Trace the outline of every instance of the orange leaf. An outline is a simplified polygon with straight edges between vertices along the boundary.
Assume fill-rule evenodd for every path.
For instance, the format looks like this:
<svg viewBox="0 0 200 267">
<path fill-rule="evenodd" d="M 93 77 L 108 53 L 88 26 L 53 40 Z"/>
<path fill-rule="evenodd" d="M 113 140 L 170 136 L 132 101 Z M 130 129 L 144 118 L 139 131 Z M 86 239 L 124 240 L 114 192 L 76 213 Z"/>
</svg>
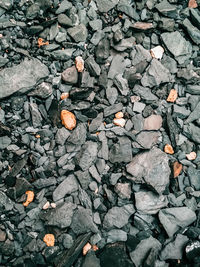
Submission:
<svg viewBox="0 0 200 267">
<path fill-rule="evenodd" d="M 61 116 L 62 124 L 69 130 L 73 130 L 76 126 L 76 119 L 75 115 L 71 112 L 67 110 L 62 110 L 61 112 Z"/>
<path fill-rule="evenodd" d="M 180 164 L 180 163 L 176 161 L 177 162 L 174 162 L 173 168 L 174 174 L 174 178 L 178 177 L 182 170 L 182 164 Z"/>
<path fill-rule="evenodd" d="M 33 201 L 34 197 L 34 192 L 32 191 L 26 191 L 26 193 L 27 197 L 26 202 L 25 202 L 22 204 L 26 207 Z"/>
<path fill-rule="evenodd" d="M 168 144 L 166 144 L 164 148 L 164 152 L 170 154 L 174 154 L 174 151 L 172 146 Z"/>
<path fill-rule="evenodd" d="M 48 246 L 54 246 L 55 242 L 55 238 L 53 234 L 46 234 L 43 239 L 43 240 L 46 244 Z"/>
<path fill-rule="evenodd" d="M 175 102 L 178 96 L 178 94 L 176 90 L 174 89 L 173 88 L 170 92 L 170 93 L 167 99 L 168 102 L 173 102 L 171 103 Z"/>
</svg>

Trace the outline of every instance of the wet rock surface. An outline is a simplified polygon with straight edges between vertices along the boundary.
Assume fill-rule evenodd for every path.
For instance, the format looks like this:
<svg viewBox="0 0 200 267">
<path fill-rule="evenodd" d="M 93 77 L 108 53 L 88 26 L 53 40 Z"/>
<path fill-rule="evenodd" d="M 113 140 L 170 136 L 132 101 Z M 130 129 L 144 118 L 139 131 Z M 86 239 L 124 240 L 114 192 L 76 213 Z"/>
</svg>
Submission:
<svg viewBox="0 0 200 267">
<path fill-rule="evenodd" d="M 61 267 L 82 266 L 86 267 L 179 266 L 199 266 L 200 236 L 199 210 L 200 204 L 200 55 L 199 51 L 200 39 L 200 0 L 137 0 L 83 0 L 47 0 L 25 1 L 0 0 L 0 266 L 54 266 Z"/>
</svg>

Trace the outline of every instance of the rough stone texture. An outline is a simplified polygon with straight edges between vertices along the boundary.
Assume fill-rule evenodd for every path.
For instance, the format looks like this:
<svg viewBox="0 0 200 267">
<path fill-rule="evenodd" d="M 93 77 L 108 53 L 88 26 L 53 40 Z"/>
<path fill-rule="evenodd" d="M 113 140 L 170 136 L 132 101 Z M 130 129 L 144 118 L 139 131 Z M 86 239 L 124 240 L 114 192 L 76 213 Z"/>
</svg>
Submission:
<svg viewBox="0 0 200 267">
<path fill-rule="evenodd" d="M 119 0 L 110 0 L 109 2 L 105 0 L 95 0 L 98 8 L 100 12 L 106 13 L 113 8 L 118 4 Z"/>
<path fill-rule="evenodd" d="M 72 203 L 68 202 L 70 203 L 64 203 L 59 206 L 58 206 L 47 214 L 46 219 L 47 219 L 46 224 L 50 226 L 56 226 L 62 229 L 67 227 L 71 225 L 73 214 L 76 207 L 76 205 Z"/>
<path fill-rule="evenodd" d="M 6 68 L 0 71 L 0 82 L 1 86 L 0 91 L 0 99 L 7 97 L 17 92 L 24 93 L 28 92 L 31 89 L 42 79 L 47 77 L 49 73 L 47 66 L 46 66 L 37 59 L 35 57 L 34 59 L 28 60 L 24 60 L 23 62 L 16 66 L 10 68 Z"/>
<path fill-rule="evenodd" d="M 187 31 L 190 36 L 190 37 L 193 41 L 195 43 L 198 45 L 200 44 L 200 30 L 192 25 L 192 23 L 187 19 L 186 18 L 183 22 L 183 25 Z"/>
<path fill-rule="evenodd" d="M 170 33 L 166 32 L 162 34 L 161 33 L 161 37 L 168 50 L 175 56 L 175 58 L 178 62 L 180 64 L 184 63 L 185 61 L 186 60 L 190 58 L 192 53 L 192 45 L 187 41 L 182 36 L 178 31 L 177 31 Z"/>
<path fill-rule="evenodd" d="M 134 208 L 132 204 L 130 204 L 120 207 L 114 207 L 110 209 L 107 213 L 104 218 L 103 224 L 104 228 L 109 229 L 116 228 L 114 227 L 121 228 L 127 224 L 128 222 L 129 217 L 135 212 Z"/>
<path fill-rule="evenodd" d="M 189 125 L 184 125 L 183 129 L 183 133 L 190 139 L 198 143 L 199 145 L 200 143 L 200 134 L 199 127 L 196 126 L 192 123 L 187 124 Z"/>
<path fill-rule="evenodd" d="M 133 177 L 128 179 L 130 179 L 138 183 L 144 183 L 151 186 L 160 194 L 164 192 L 169 182 L 170 169 L 168 163 L 168 158 L 166 154 L 159 149 L 155 147 L 153 147 L 150 151 L 142 153 L 134 157 L 131 163 L 130 163 L 126 166 L 127 172 L 131 174 Z"/>
<path fill-rule="evenodd" d="M 159 130 L 161 128 L 162 124 L 162 117 L 159 115 L 152 115 L 150 116 L 146 118 L 145 117 L 144 124 L 144 130 Z"/>
<path fill-rule="evenodd" d="M 65 127 L 61 127 L 63 128 L 58 129 L 56 134 L 55 136 L 55 140 L 57 144 L 64 145 L 65 142 L 70 135 L 70 133 Z"/>
<path fill-rule="evenodd" d="M 141 192 L 136 192 L 135 195 L 136 207 L 137 211 L 146 214 L 156 214 L 162 208 L 167 206 L 168 202 L 166 197 L 162 195 L 160 196 L 158 196 L 152 192 L 140 191 Z"/>
<path fill-rule="evenodd" d="M 127 241 L 127 233 L 125 231 L 117 229 L 112 229 L 114 230 L 110 230 L 108 233 L 107 243 L 113 243 L 118 241 L 122 241 L 123 242 Z"/>
<path fill-rule="evenodd" d="M 53 199 L 54 201 L 58 201 L 59 199 L 63 198 L 67 195 L 69 195 L 74 192 L 78 190 L 78 183 L 74 175 L 69 175 L 62 183 L 58 185 L 58 187 L 54 190 L 53 195 Z"/>
<path fill-rule="evenodd" d="M 64 71 L 62 72 L 62 76 L 61 76 L 63 81 L 66 83 L 71 85 L 72 84 L 76 84 L 78 81 L 78 72 L 75 66 L 71 66 L 73 67 L 68 68 Z"/>
<path fill-rule="evenodd" d="M 137 147 L 143 149 L 151 149 L 154 145 L 158 143 L 161 136 L 160 132 L 156 131 L 141 131 L 136 137 L 136 139 L 134 143 L 134 147 Z M 136 143 L 137 141 L 137 145 Z"/>
<path fill-rule="evenodd" d="M 122 162 L 126 162 L 126 163 L 131 161 L 132 159 L 132 153 L 131 142 L 129 138 L 125 137 L 120 137 L 119 139 L 119 143 L 114 144 L 111 148 L 109 152 L 109 158 L 110 162 L 114 163 L 118 162 L 118 163 Z"/>
<path fill-rule="evenodd" d="M 189 225 L 195 221 L 196 220 L 196 216 L 195 212 L 186 207 L 177 207 L 173 208 L 169 208 L 163 209 L 159 211 L 159 219 L 161 223 L 166 231 L 169 237 L 171 237 L 179 230 Z"/>
<path fill-rule="evenodd" d="M 85 42 L 87 38 L 88 34 L 87 28 L 86 28 L 84 24 L 79 24 L 81 25 L 78 25 L 74 27 L 68 29 L 68 34 L 73 38 L 75 42 Z"/>
</svg>

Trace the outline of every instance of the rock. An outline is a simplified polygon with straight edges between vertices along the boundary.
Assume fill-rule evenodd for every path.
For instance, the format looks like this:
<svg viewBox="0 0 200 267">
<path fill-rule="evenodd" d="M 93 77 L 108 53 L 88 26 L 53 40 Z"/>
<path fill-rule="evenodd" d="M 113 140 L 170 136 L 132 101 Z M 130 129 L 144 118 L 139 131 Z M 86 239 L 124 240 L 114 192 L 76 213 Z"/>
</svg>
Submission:
<svg viewBox="0 0 200 267">
<path fill-rule="evenodd" d="M 187 85 L 186 89 L 185 87 L 186 92 L 188 92 L 188 93 L 196 95 L 196 94 L 199 95 L 200 93 L 200 86 L 198 85 Z"/>
<path fill-rule="evenodd" d="M 0 139 L 0 150 L 2 150 L 8 147 L 11 143 L 11 139 L 7 136 L 1 136 Z"/>
<path fill-rule="evenodd" d="M 0 211 L 9 211 L 13 209 L 13 203 L 7 196 L 4 192 L 0 191 Z"/>
<path fill-rule="evenodd" d="M 145 86 L 151 87 L 160 85 L 161 83 L 170 82 L 171 78 L 171 75 L 168 69 L 165 68 L 157 59 L 153 59 L 150 64 L 141 80 L 142 85 Z"/>
<path fill-rule="evenodd" d="M 154 102 L 154 101 L 158 100 L 157 96 L 154 95 L 148 87 L 143 87 L 139 85 L 135 85 L 133 89 L 133 92 L 138 95 L 148 103 Z"/>
<path fill-rule="evenodd" d="M 194 125 L 193 123 L 189 123 L 188 125 L 184 125 L 183 130 L 184 135 L 185 135 L 192 140 L 198 143 L 199 145 L 200 143 L 200 134 L 199 127 Z"/>
<path fill-rule="evenodd" d="M 28 92 L 31 89 L 42 79 L 46 78 L 49 74 L 48 68 L 36 58 L 29 60 L 24 60 L 23 62 L 16 66 L 10 68 L 6 68 L 0 71 L 0 82 L 1 86 L 0 95 L 0 99 L 7 97 L 17 92 L 24 93 Z"/>
<path fill-rule="evenodd" d="M 41 84 L 37 86 L 35 90 L 29 93 L 29 96 L 36 96 L 41 98 L 44 99 L 50 96 L 51 94 L 52 96 L 53 91 L 52 86 L 51 84 L 46 82 L 42 82 Z"/>
<path fill-rule="evenodd" d="M 110 209 L 104 217 L 103 226 L 106 229 L 111 229 L 116 227 L 117 228 L 121 228 L 127 224 L 130 216 L 135 212 L 134 208 L 132 204 L 130 204 L 120 207 L 114 207 Z"/>
<path fill-rule="evenodd" d="M 161 34 L 162 41 L 163 41 L 167 48 L 175 57 L 179 64 L 185 63 L 183 62 L 191 57 L 192 49 L 192 45 L 182 37 L 182 35 L 177 31 L 170 33 L 166 32 Z"/>
<path fill-rule="evenodd" d="M 149 30 L 154 28 L 153 23 L 141 22 L 137 21 L 139 22 L 135 22 L 135 23 L 131 25 L 132 28 L 139 31 L 144 31 Z"/>
<path fill-rule="evenodd" d="M 183 21 L 183 25 L 184 27 L 187 31 L 189 35 L 193 42 L 197 44 L 198 46 L 200 43 L 200 30 L 192 25 L 192 24 L 187 18 Z"/>
<path fill-rule="evenodd" d="M 104 117 L 107 117 L 122 110 L 123 106 L 122 103 L 117 103 L 119 104 L 114 104 L 110 106 L 105 108 L 104 111 Z"/>
<path fill-rule="evenodd" d="M 69 138 L 68 141 L 69 142 L 75 145 L 81 145 L 85 143 L 86 137 L 87 132 L 85 124 L 81 123 L 77 125 L 76 129 L 74 129 Z"/>
<path fill-rule="evenodd" d="M 71 36 L 74 41 L 78 43 L 79 42 L 85 42 L 87 38 L 88 34 L 87 28 L 86 28 L 84 24 L 79 24 L 81 25 L 78 25 L 68 29 L 67 31 L 70 36 Z"/>
<path fill-rule="evenodd" d="M 132 65 L 135 66 L 140 63 L 144 61 L 150 62 L 152 59 L 150 52 L 147 50 L 141 45 L 135 45 L 135 46 L 132 52 L 131 51 Z"/>
<path fill-rule="evenodd" d="M 184 123 L 186 124 L 194 121 L 200 118 L 200 103 L 198 103 L 195 108 L 190 114 L 188 118 L 186 119 Z"/>
<path fill-rule="evenodd" d="M 65 61 L 71 59 L 72 55 L 75 50 L 76 49 L 65 49 L 63 50 L 57 50 L 52 52 L 51 55 L 55 60 L 61 60 Z"/>
<path fill-rule="evenodd" d="M 188 175 L 190 182 L 191 186 L 194 187 L 195 190 L 200 190 L 200 185 L 199 180 L 200 174 L 200 170 L 195 169 L 194 167 L 190 166 L 187 170 Z"/>
<path fill-rule="evenodd" d="M 127 172 L 131 174 L 133 176 L 129 178 L 137 183 L 144 183 L 151 186 L 160 194 L 164 192 L 169 182 L 170 169 L 168 165 L 168 158 L 166 154 L 159 149 L 155 147 L 153 147 L 150 151 L 142 153 L 134 157 L 133 159 L 126 167 Z"/>
<path fill-rule="evenodd" d="M 200 241 L 198 240 L 192 240 L 194 241 L 190 241 L 188 245 L 187 243 L 186 249 L 185 247 L 186 256 L 190 261 L 194 261 L 194 263 L 196 258 L 198 263 L 199 261 L 200 245 Z"/>
<path fill-rule="evenodd" d="M 152 249 L 156 251 L 158 256 L 161 247 L 161 243 L 156 239 L 151 236 L 148 238 L 144 239 L 141 241 L 140 242 L 132 252 L 130 252 L 130 256 L 132 261 L 135 265 L 137 267 L 139 267 L 143 265 L 144 260 L 145 260 L 147 255 L 149 254 Z"/>
<path fill-rule="evenodd" d="M 108 78 L 111 79 L 112 79 L 118 74 L 122 74 L 124 72 L 125 66 L 125 60 L 123 56 L 122 58 L 122 56 L 118 54 L 114 56 L 112 60 L 108 74 Z"/>
<path fill-rule="evenodd" d="M 62 110 L 61 113 L 61 119 L 62 123 L 65 127 L 66 128 L 69 130 L 73 130 L 76 126 L 76 119 L 75 115 L 71 112 L 67 110 Z"/>
<path fill-rule="evenodd" d="M 117 6 L 117 10 L 121 12 L 126 14 L 128 16 L 132 18 L 132 19 L 139 20 L 139 16 L 136 11 L 135 8 L 134 9 L 132 5 L 131 5 L 129 0 L 120 0 Z"/>
<path fill-rule="evenodd" d="M 114 190 L 118 195 L 121 199 L 130 199 L 131 197 L 132 192 L 130 183 L 117 183 L 114 188 Z"/>
<path fill-rule="evenodd" d="M 71 19 L 67 16 L 64 14 L 59 14 L 58 17 L 58 22 L 62 25 L 70 27 L 73 25 Z"/>
<path fill-rule="evenodd" d="M 173 112 L 174 110 L 173 115 L 176 117 L 180 117 L 178 118 L 184 119 L 189 116 L 190 112 L 190 110 L 189 110 L 184 107 L 182 107 L 178 105 L 173 105 L 173 110 L 174 108 Z"/>
<path fill-rule="evenodd" d="M 177 72 L 178 71 L 177 66 L 177 62 L 172 58 L 168 56 L 167 57 L 164 53 L 163 59 L 161 61 L 162 65 L 169 70 L 172 74 Z"/>
<path fill-rule="evenodd" d="M 13 5 L 13 0 L 0 0 L 0 7 L 6 10 L 10 10 Z"/>
<path fill-rule="evenodd" d="M 163 59 L 162 58 L 164 51 L 164 50 L 161 46 L 157 46 L 155 47 L 150 50 L 150 52 L 153 58 L 159 59 Z"/>
<path fill-rule="evenodd" d="M 61 127 L 63 128 L 58 129 L 56 134 L 55 136 L 55 140 L 57 144 L 64 145 L 65 141 L 67 140 L 70 135 L 70 133 L 65 127 Z"/>
<path fill-rule="evenodd" d="M 161 260 L 174 259 L 182 259 L 184 251 L 184 249 L 189 240 L 188 237 L 181 234 L 177 234 L 177 235 L 174 241 L 173 242 L 169 242 L 162 250 L 160 254 L 160 256 Z"/>
<path fill-rule="evenodd" d="M 75 66 L 71 66 L 73 67 L 68 68 L 64 71 L 63 71 L 61 76 L 63 81 L 67 84 L 71 85 L 72 84 L 77 84 L 78 80 L 78 72 Z"/>
<path fill-rule="evenodd" d="M 98 233 L 98 229 L 97 227 L 94 223 L 92 217 L 92 212 L 90 209 L 86 209 L 80 206 L 79 206 L 77 210 L 75 212 L 72 221 L 71 227 L 74 233 L 79 234 L 90 232 Z"/>
<path fill-rule="evenodd" d="M 95 0 L 96 3 L 99 11 L 105 13 L 106 13 L 110 10 L 112 9 L 118 4 L 119 0 L 111 0 L 108 2 L 105 0 L 98 0 L 100 1 Z"/>
<path fill-rule="evenodd" d="M 6 239 L 6 232 L 0 229 L 0 242 L 4 242 Z"/>
<path fill-rule="evenodd" d="M 119 143 L 114 144 L 111 148 L 109 152 L 109 158 L 110 162 L 115 163 L 126 162 L 126 163 L 131 161 L 132 159 L 132 152 L 131 141 L 126 137 L 119 137 Z"/>
<path fill-rule="evenodd" d="M 166 231 L 169 237 L 171 237 L 179 230 L 191 224 L 196 220 L 196 216 L 195 212 L 186 207 L 176 207 L 174 208 L 169 208 L 163 209 L 159 211 L 159 219 L 161 223 Z"/>
<path fill-rule="evenodd" d="M 127 95 L 129 91 L 128 84 L 127 80 L 122 77 L 122 74 L 119 74 L 114 77 L 114 81 L 113 81 L 114 83 L 121 93 L 121 94 L 126 96 Z"/>
<path fill-rule="evenodd" d="M 93 164 L 96 159 L 97 155 L 97 151 L 98 145 L 96 142 L 88 141 L 83 145 L 83 146 L 77 158 L 78 165 L 80 166 L 83 171 L 84 171 L 88 170 L 91 165 Z"/>
<path fill-rule="evenodd" d="M 152 115 L 150 116 L 146 118 L 145 117 L 144 124 L 144 130 L 159 130 L 161 128 L 162 124 L 162 117 L 159 115 Z"/>
<path fill-rule="evenodd" d="M 8 59 L 2 56 L 0 56 L 0 67 L 2 67 L 8 63 L 10 61 Z"/>
<path fill-rule="evenodd" d="M 46 224 L 49 226 L 55 226 L 60 228 L 63 229 L 71 225 L 73 214 L 76 207 L 76 205 L 72 203 L 68 202 L 70 203 L 64 203 L 58 206 L 57 207 L 46 214 L 45 213 L 46 220 Z"/>
<path fill-rule="evenodd" d="M 101 71 L 101 70 L 98 64 L 95 62 L 94 57 L 90 56 L 85 60 L 85 64 L 87 69 L 91 75 L 92 76 L 96 77 L 100 75 Z"/>
<path fill-rule="evenodd" d="M 141 191 L 135 193 L 136 208 L 138 212 L 146 214 L 154 214 L 158 213 L 160 209 L 167 206 L 168 202 L 166 197 L 161 195 L 162 196 L 158 196 L 156 195 L 152 192 Z"/>
<path fill-rule="evenodd" d="M 86 256 L 83 262 L 82 267 L 95 267 L 93 266 L 97 267 L 100 267 L 100 262 L 99 258 L 96 257 L 95 252 L 91 251 L 89 251 Z"/>
<path fill-rule="evenodd" d="M 67 0 L 63 0 L 60 4 L 58 9 L 56 10 L 56 14 L 64 13 L 66 11 L 72 8 L 72 3 Z"/>
<path fill-rule="evenodd" d="M 0 242 L 0 246 L 1 254 L 2 256 L 2 254 L 8 256 L 12 256 L 15 250 L 14 242 L 8 239 L 4 242 Z"/>
<path fill-rule="evenodd" d="M 119 43 L 115 44 L 112 45 L 115 50 L 121 52 L 122 52 L 128 49 L 132 49 L 135 43 L 135 38 L 133 37 L 129 37 L 131 38 L 122 39 Z"/>
<path fill-rule="evenodd" d="M 190 11 L 191 19 L 194 25 L 198 27 L 199 30 L 200 28 L 200 16 L 199 12 L 195 9 L 190 9 Z"/>
<path fill-rule="evenodd" d="M 154 145 L 158 143 L 160 138 L 161 138 L 161 134 L 157 131 L 149 131 L 151 132 L 145 131 L 141 131 L 140 133 L 136 135 L 135 144 L 134 142 L 134 147 L 137 147 L 143 149 L 151 149 Z M 137 141 L 137 145 L 136 143 Z"/>
<path fill-rule="evenodd" d="M 69 195 L 74 192 L 78 190 L 78 183 L 74 175 L 69 175 L 62 183 L 58 185 L 58 186 L 53 192 L 53 201 L 55 202 L 63 198 L 67 195 Z"/>
<path fill-rule="evenodd" d="M 110 51 L 110 44 L 108 39 L 107 38 L 103 38 L 98 44 L 97 48 L 96 49 L 96 59 L 97 63 L 102 63 L 109 57 Z"/>
<path fill-rule="evenodd" d="M 42 120 L 43 120 L 40 112 L 36 103 L 30 103 L 30 108 L 32 120 L 32 123 L 34 128 L 41 127 L 42 125 Z"/>
<path fill-rule="evenodd" d="M 61 237 L 62 239 L 62 243 L 65 249 L 66 248 L 68 249 L 72 247 L 74 241 L 73 240 L 72 236 L 66 233 L 63 233 Z"/>
<path fill-rule="evenodd" d="M 163 0 L 162 2 L 156 5 L 155 6 L 156 9 L 163 15 L 168 17 L 173 18 L 175 19 L 177 16 L 177 6 L 175 5 L 171 5 L 167 0 Z"/>
<path fill-rule="evenodd" d="M 108 232 L 107 243 L 114 243 L 118 241 L 122 241 L 123 242 L 127 241 L 127 233 L 124 231 L 116 229 L 112 229 L 114 230 L 111 230 Z"/>
<path fill-rule="evenodd" d="M 91 121 L 90 125 L 89 126 L 89 131 L 92 132 L 96 131 L 102 123 L 103 119 L 103 113 L 99 113 L 97 117 Z"/>
</svg>

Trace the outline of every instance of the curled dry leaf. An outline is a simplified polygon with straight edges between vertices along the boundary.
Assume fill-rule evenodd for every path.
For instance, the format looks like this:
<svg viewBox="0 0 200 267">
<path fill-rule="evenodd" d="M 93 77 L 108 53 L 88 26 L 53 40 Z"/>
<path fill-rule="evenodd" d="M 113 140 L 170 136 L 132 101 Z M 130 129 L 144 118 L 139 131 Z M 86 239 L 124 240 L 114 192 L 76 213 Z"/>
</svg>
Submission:
<svg viewBox="0 0 200 267">
<path fill-rule="evenodd" d="M 81 56 L 77 56 L 75 59 L 75 64 L 78 71 L 79 72 L 83 72 L 84 68 L 84 61 L 82 57 Z"/>
<path fill-rule="evenodd" d="M 92 247 L 90 243 L 88 242 L 83 248 L 83 255 L 85 256 Z"/>
<path fill-rule="evenodd" d="M 67 91 L 66 93 L 62 93 L 60 97 L 61 100 L 63 100 L 67 98 L 69 98 L 69 93 Z"/>
<path fill-rule="evenodd" d="M 195 0 L 189 0 L 188 7 L 191 8 L 197 8 L 198 6 L 197 1 Z"/>
<path fill-rule="evenodd" d="M 155 46 L 157 47 L 152 48 L 150 51 L 152 57 L 158 59 L 162 59 L 163 53 L 164 53 L 164 49 L 160 46 Z"/>
<path fill-rule="evenodd" d="M 196 156 L 196 152 L 192 152 L 188 154 L 186 154 L 187 159 L 190 160 L 195 160 L 197 155 Z"/>
<path fill-rule="evenodd" d="M 121 127 L 124 127 L 126 122 L 125 119 L 122 118 L 120 119 L 115 118 L 113 121 L 114 124 Z"/>
<path fill-rule="evenodd" d="M 174 151 L 172 146 L 168 144 L 166 144 L 164 148 L 164 152 L 170 154 L 174 154 Z"/>
<path fill-rule="evenodd" d="M 32 191 L 26 191 L 25 195 L 26 193 L 27 196 L 27 198 L 26 201 L 22 204 L 26 207 L 33 201 L 34 197 L 34 192 Z"/>
<path fill-rule="evenodd" d="M 48 40 L 47 42 L 44 42 L 43 38 L 38 38 L 38 46 L 40 49 L 40 46 L 49 45 L 49 44 Z"/>
<path fill-rule="evenodd" d="M 55 242 L 55 238 L 53 234 L 46 234 L 43 239 L 43 240 L 46 244 L 48 246 L 54 246 Z"/>
<path fill-rule="evenodd" d="M 123 112 L 118 112 L 115 114 L 115 118 L 119 119 L 122 118 L 123 118 Z"/>
<path fill-rule="evenodd" d="M 182 170 L 182 164 L 181 164 L 178 162 L 174 162 L 173 167 L 174 178 L 178 177 Z"/>
<path fill-rule="evenodd" d="M 178 96 L 178 94 L 176 90 L 174 89 L 172 89 L 169 94 L 168 98 L 167 99 L 168 102 L 173 102 L 171 103 L 175 102 Z"/>
<path fill-rule="evenodd" d="M 61 120 L 63 125 L 69 130 L 73 130 L 76 126 L 76 119 L 75 115 L 71 112 L 67 110 L 62 110 L 61 113 Z"/>
</svg>

